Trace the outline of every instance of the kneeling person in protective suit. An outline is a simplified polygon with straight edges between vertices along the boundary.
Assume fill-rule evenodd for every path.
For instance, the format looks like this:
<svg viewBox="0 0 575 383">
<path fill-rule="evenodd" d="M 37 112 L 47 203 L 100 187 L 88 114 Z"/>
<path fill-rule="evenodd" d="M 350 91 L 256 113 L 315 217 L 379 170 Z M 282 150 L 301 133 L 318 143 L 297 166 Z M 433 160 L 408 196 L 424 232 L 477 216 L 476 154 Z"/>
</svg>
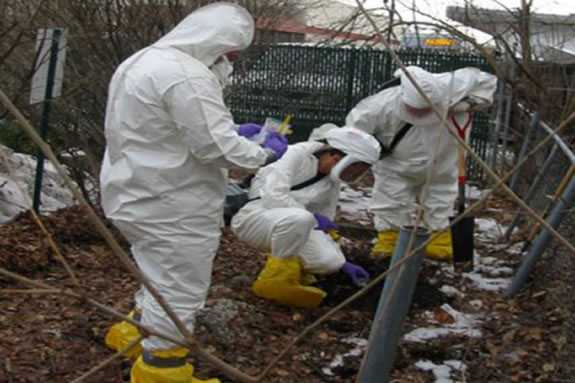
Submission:
<svg viewBox="0 0 575 383">
<path fill-rule="evenodd" d="M 379 233 L 377 242 L 371 251 L 374 256 L 391 256 L 401 227 L 411 225 L 411 215 L 417 202 L 423 206 L 425 226 L 433 233 L 434 238 L 426 248 L 427 255 L 438 260 L 452 260 L 451 232 L 447 230 L 457 194 L 458 166 L 458 143 L 446 130 L 430 105 L 419 93 L 403 71 L 399 70 L 395 74 L 399 84 L 385 89 L 361 101 L 346 117 L 346 124 L 355 127 L 375 136 L 388 150 L 373 168 L 375 180 L 370 209 L 374 216 L 375 226 Z M 411 66 L 406 68 L 441 116 L 448 114 L 447 122 L 456 128 L 467 125 L 471 120 L 471 112 L 487 107 L 492 103 L 497 81 L 495 76 L 475 68 L 465 68 L 450 72 L 434 74 L 415 66 Z M 422 200 L 418 201 L 429 174 L 431 174 L 426 194 Z"/>
<path fill-rule="evenodd" d="M 358 285 L 370 277 L 362 267 L 347 262 L 337 242 L 330 235 L 337 226 L 333 223 L 340 191 L 340 182 L 352 182 L 365 173 L 379 157 L 380 146 L 374 137 L 354 128 L 331 125 L 333 129 L 319 134 L 318 141 L 309 141 L 290 145 L 285 155 L 278 161 L 259 170 L 252 181 L 249 193 L 250 201 L 232 218 L 231 225 L 233 231 L 239 239 L 269 254 L 265 265 L 252 287 L 253 292 L 258 296 L 291 306 L 302 307 L 317 307 L 327 294 L 320 289 L 310 286 L 310 276 L 313 283 L 313 274 L 329 274 L 342 270 Z"/>
</svg>

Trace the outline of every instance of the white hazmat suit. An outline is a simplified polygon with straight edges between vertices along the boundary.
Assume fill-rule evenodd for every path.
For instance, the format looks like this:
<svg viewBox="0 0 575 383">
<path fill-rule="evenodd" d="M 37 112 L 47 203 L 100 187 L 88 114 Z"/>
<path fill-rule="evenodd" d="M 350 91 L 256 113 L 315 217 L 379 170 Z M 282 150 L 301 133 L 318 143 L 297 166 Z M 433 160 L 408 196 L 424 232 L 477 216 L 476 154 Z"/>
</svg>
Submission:
<svg viewBox="0 0 575 383">
<path fill-rule="evenodd" d="M 323 142 L 311 141 L 290 145 L 285 155 L 278 161 L 259 170 L 252 182 L 249 194 L 250 199 L 254 199 L 243 207 L 233 218 L 231 223 L 232 229 L 239 239 L 263 251 L 270 252 L 278 261 L 278 268 L 290 268 L 279 261 L 293 257 L 297 257 L 303 272 L 314 274 L 329 274 L 338 271 L 346 261 L 338 244 L 330 235 L 320 230 L 314 230 L 316 223 L 313 213 L 318 213 L 332 220 L 335 216 L 341 184 L 328 175 L 314 183 L 299 190 L 290 190 L 294 186 L 312 179 L 318 175 L 319 159 L 313 154 L 327 147 Z M 358 130 L 350 128 L 338 128 L 323 133 L 315 139 L 325 139 L 330 147 L 337 149 L 361 162 L 372 164 L 379 158 L 379 144 L 373 137 Z M 285 303 L 298 306 L 306 306 L 304 296 L 297 301 L 296 292 L 291 291 L 291 299 Z"/>
<path fill-rule="evenodd" d="M 217 3 L 202 8 L 190 14 L 169 33 L 152 45 L 134 54 L 119 66 L 110 83 L 105 125 L 107 145 L 100 178 L 103 210 L 130 242 L 134 258 L 141 270 L 191 331 L 195 313 L 204 305 L 211 278 L 213 259 L 218 248 L 227 173 L 224 168 L 235 167 L 254 169 L 265 164 L 268 155 L 260 146 L 237 135 L 231 113 L 224 104 L 221 85 L 229 70 L 209 70 L 224 54 L 248 48 L 254 36 L 254 20 L 244 8 L 228 3 Z M 145 325 L 178 338 L 184 339 L 164 311 L 146 290 L 136 298 Z M 152 335 L 143 341 L 144 350 L 164 350 L 175 345 Z"/>
<path fill-rule="evenodd" d="M 386 89 L 361 101 L 347 116 L 346 123 L 374 135 L 383 145 L 389 145 L 397 132 L 408 122 L 414 125 L 398 144 L 390 155 L 383 158 L 374 167 L 375 183 L 373 196 L 370 207 L 373 214 L 377 231 L 397 230 L 402 226 L 412 224 L 410 214 L 414 210 L 416 198 L 420 193 L 430 167 L 434 167 L 427 195 L 421 203 L 425 209 L 424 220 L 430 230 L 435 231 L 448 227 L 457 193 L 457 141 L 440 125 L 440 120 L 433 112 L 421 117 L 413 116 L 406 110 L 405 103 L 417 108 L 425 108 L 429 105 L 418 93 L 403 72 L 399 71 L 394 75 L 401 77 L 401 85 Z M 491 104 L 497 81 L 496 77 L 475 68 L 465 68 L 446 73 L 432 74 L 418 67 L 408 67 L 409 72 L 442 115 L 449 109 L 465 110 L 470 106 Z M 461 123 L 469 117 L 466 112 L 459 112 L 453 116 Z"/>
</svg>

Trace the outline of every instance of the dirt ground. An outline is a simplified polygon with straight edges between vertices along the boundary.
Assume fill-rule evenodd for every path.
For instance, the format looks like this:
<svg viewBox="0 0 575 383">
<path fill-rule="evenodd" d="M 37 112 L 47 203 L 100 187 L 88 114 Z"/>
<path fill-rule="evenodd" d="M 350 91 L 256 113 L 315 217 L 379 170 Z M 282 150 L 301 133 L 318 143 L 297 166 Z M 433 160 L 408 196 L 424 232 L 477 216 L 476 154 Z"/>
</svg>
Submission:
<svg viewBox="0 0 575 383">
<path fill-rule="evenodd" d="M 551 279 L 545 261 L 537 264 L 536 279 L 515 299 L 504 299 L 501 292 L 474 289 L 462 275 L 445 272 L 447 266 L 431 261 L 425 261 L 404 332 L 428 326 L 431 317 L 433 323 L 449 323 L 454 320 L 445 309 L 445 303 L 463 312 L 481 315 L 480 337 L 448 336 L 421 342 L 401 341 L 392 376 L 394 382 L 435 382 L 434 374 L 416 367 L 415 363 L 423 359 L 438 363 L 447 360 L 461 360 L 467 367 L 453 380 L 471 382 L 567 382 L 573 358 L 573 341 L 569 327 L 573 307 L 572 272 L 553 273 Z M 0 275 L 0 376 L 0 382 L 61 382 L 72 381 L 111 355 L 103 341 L 106 331 L 114 320 L 87 303 L 58 294 L 25 294 L 13 290 L 27 288 L 24 283 Z M 197 339 L 210 351 L 248 374 L 256 375 L 300 332 L 342 300 L 357 291 L 342 274 L 326 277 L 317 283 L 330 294 L 318 309 L 293 309 L 269 303 L 254 296 L 248 289 L 264 262 L 263 255 L 235 239 L 231 233 L 225 230 L 214 267 L 212 287 L 207 307 L 214 307 L 223 302 L 239 302 L 239 308 L 223 327 L 214 327 L 210 320 L 199 321 L 196 330 Z M 281 383 L 354 382 L 362 356 L 348 353 L 357 339 L 367 339 L 380 291 L 379 286 L 336 314 L 309 335 L 272 369 L 265 381 Z M 47 226 L 80 279 L 83 292 L 95 300 L 125 312 L 129 311 L 137 285 L 94 231 L 80 207 L 59 211 L 47 219 Z M 0 226 L 0 267 L 32 279 L 40 280 L 53 286 L 74 288 L 64 269 L 56 259 L 29 216 L 25 215 L 10 224 Z M 363 265 L 374 275 L 387 269 L 388 261 L 372 261 L 368 256 L 371 240 L 368 235 L 361 238 L 348 238 L 343 245 L 347 258 Z M 129 364 L 118 360 L 85 381 L 91 382 L 125 383 Z M 197 359 L 194 363 L 199 377 L 219 377 L 224 382 L 233 382 L 204 362 Z M 519 261 L 502 251 L 494 251 L 476 243 L 481 256 L 497 257 L 514 267 Z M 440 287 L 446 283 L 456 288 L 465 296 L 447 296 Z M 340 355 L 343 364 L 337 365 L 332 362 Z M 503 202 L 491 201 L 495 206 Z"/>
</svg>

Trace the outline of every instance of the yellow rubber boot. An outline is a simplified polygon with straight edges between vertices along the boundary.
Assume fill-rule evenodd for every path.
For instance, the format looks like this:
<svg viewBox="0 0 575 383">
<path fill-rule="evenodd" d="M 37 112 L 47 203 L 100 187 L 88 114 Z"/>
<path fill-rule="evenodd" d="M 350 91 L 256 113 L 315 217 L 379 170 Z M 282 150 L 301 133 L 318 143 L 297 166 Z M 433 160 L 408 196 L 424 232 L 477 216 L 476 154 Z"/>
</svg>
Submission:
<svg viewBox="0 0 575 383">
<path fill-rule="evenodd" d="M 139 329 L 132 324 L 126 321 L 122 321 L 111 326 L 105 337 L 105 342 L 108 347 L 117 352 L 125 348 L 128 344 L 137 339 L 141 335 Z M 139 357 L 142 352 L 141 344 L 137 345 L 124 354 L 127 358 L 134 360 Z M 139 320 L 138 315 L 136 315 L 135 311 L 132 311 L 127 315 L 134 320 Z M 135 315 L 137 319 L 134 319 Z"/>
<path fill-rule="evenodd" d="M 144 352 L 136 361 L 132 367 L 131 372 L 131 383 L 221 383 L 219 379 L 213 379 L 203 380 L 193 377 L 194 367 L 186 361 L 188 350 L 184 348 L 173 348 L 175 349 L 149 352 Z"/>
<path fill-rule="evenodd" d="M 426 256 L 435 260 L 446 262 L 451 262 L 453 257 L 452 238 L 451 231 L 449 230 L 439 232 L 433 232 L 432 235 L 435 238 L 425 247 Z"/>
<path fill-rule="evenodd" d="M 335 242 L 339 242 L 342 236 L 341 235 L 336 229 L 331 229 L 333 230 L 329 230 L 327 233 Z"/>
<path fill-rule="evenodd" d="M 387 258 L 392 256 L 394 251 L 395 246 L 398 238 L 398 231 L 392 230 L 379 231 L 377 241 L 371 251 L 371 257 L 380 257 Z"/>
<path fill-rule="evenodd" d="M 283 304 L 295 307 L 312 308 L 318 306 L 327 294 L 322 290 L 314 287 L 302 285 L 302 270 L 300 262 L 297 257 L 291 257 L 283 259 L 269 255 L 265 265 L 251 289 L 257 296 Z"/>
</svg>

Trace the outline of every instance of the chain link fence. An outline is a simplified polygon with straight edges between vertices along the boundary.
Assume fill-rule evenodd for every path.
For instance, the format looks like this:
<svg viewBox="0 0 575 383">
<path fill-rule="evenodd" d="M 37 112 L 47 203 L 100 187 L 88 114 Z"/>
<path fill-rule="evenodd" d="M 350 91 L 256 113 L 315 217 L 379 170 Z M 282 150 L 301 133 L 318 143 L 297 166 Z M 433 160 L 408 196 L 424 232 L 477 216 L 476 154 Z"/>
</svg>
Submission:
<svg viewBox="0 0 575 383">
<path fill-rule="evenodd" d="M 231 90 L 226 98 L 237 122 L 252 121 L 263 121 L 267 116 L 282 119 L 290 113 L 293 117 L 291 122 L 294 132 L 290 139 L 294 142 L 305 140 L 312 129 L 326 122 L 331 122 L 340 125 L 344 123 L 347 113 L 362 99 L 377 92 L 383 84 L 390 80 L 398 67 L 388 51 L 367 49 L 305 46 L 299 45 L 276 45 L 252 48 L 235 67 Z M 445 72 L 469 66 L 477 67 L 485 71 L 491 71 L 487 62 L 482 56 L 448 51 L 416 50 L 400 50 L 399 56 L 405 65 L 417 65 L 431 72 Z M 476 113 L 470 140 L 472 147 L 483 159 L 487 157 L 490 136 L 490 115 L 486 113 Z M 468 178 L 478 181 L 483 179 L 482 169 L 471 160 L 468 166 Z"/>
</svg>

